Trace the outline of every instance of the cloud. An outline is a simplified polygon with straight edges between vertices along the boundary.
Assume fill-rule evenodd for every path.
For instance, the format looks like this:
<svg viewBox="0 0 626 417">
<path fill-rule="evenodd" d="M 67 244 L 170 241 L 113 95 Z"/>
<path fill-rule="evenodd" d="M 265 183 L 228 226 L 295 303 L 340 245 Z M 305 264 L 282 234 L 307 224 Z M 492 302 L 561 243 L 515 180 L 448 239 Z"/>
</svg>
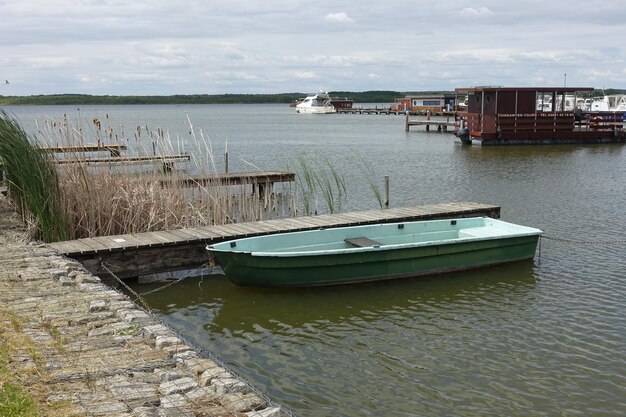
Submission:
<svg viewBox="0 0 626 417">
<path fill-rule="evenodd" d="M 492 16 L 496 14 L 487 7 L 474 8 L 466 8 L 462 9 L 460 13 L 462 17 L 473 18 L 484 18 Z"/>
<path fill-rule="evenodd" d="M 394 0 L 394 8 L 383 2 L 369 4 L 366 11 L 361 3 L 345 1 L 323 2 L 309 2 L 305 8 L 299 1 L 269 0 L 262 3 L 239 0 L 223 3 L 192 1 L 178 3 L 165 0 L 0 0 L 3 15 L 0 30 L 0 76 L 11 81 L 11 94 L 22 95 L 79 92 L 102 94 L 174 94 L 307 91 L 316 91 L 321 84 L 329 89 L 354 91 L 395 89 L 403 91 L 451 89 L 476 83 L 494 85 L 524 85 L 546 83 L 562 84 L 562 74 L 567 73 L 568 83 L 583 85 L 595 84 L 623 88 L 626 84 L 626 49 L 606 42 L 620 32 L 626 19 L 626 9 L 617 2 L 591 2 L 580 0 L 529 0 L 525 2 L 497 2 L 493 0 L 471 3 L 465 0 L 425 3 L 416 8 L 413 0 Z"/>
<path fill-rule="evenodd" d="M 354 22 L 354 19 L 350 18 L 345 12 L 338 12 L 336 13 L 330 13 L 325 16 L 325 20 L 328 22 L 335 23 L 350 23 Z"/>
<path fill-rule="evenodd" d="M 315 72 L 309 71 L 303 71 L 301 72 L 297 72 L 293 73 L 294 77 L 298 79 L 306 80 L 315 79 L 319 78 L 319 77 Z"/>
</svg>

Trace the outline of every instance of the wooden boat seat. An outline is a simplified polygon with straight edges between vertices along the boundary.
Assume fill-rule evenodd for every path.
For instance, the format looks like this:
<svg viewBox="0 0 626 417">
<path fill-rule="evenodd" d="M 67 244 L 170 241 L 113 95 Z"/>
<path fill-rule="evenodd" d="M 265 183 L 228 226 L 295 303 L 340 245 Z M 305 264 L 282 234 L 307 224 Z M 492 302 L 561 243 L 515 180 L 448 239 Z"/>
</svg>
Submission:
<svg viewBox="0 0 626 417">
<path fill-rule="evenodd" d="M 379 242 L 370 239 L 365 237 L 356 237 L 354 238 L 348 238 L 344 240 L 347 243 L 355 247 L 373 247 L 379 246 L 383 245 Z"/>
</svg>

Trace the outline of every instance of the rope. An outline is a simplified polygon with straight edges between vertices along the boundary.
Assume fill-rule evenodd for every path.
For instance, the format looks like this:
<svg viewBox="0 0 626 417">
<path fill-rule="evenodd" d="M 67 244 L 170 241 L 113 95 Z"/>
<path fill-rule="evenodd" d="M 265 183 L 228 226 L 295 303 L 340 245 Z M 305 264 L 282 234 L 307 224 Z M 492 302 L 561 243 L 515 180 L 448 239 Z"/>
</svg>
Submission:
<svg viewBox="0 0 626 417">
<path fill-rule="evenodd" d="M 146 311 L 151 311 L 146 301 L 136 292 L 118 277 L 105 265 L 104 261 L 100 257 L 100 266 L 111 276 L 120 284 L 127 290 L 136 297 L 136 300 L 139 300 Z"/>
<path fill-rule="evenodd" d="M 579 240 L 567 239 L 550 236 L 541 235 L 539 239 L 544 239 L 561 242 L 563 243 L 576 244 L 602 245 L 622 244 L 626 244 L 626 240 L 602 241 L 593 241 Z"/>
<path fill-rule="evenodd" d="M 197 268 L 193 270 L 189 270 L 189 272 L 183 277 L 179 279 L 174 280 L 162 286 L 155 289 L 144 292 L 143 292 L 139 295 L 143 296 L 154 293 L 158 292 L 169 287 L 181 282 L 187 278 L 191 276 L 196 276 L 197 272 L 202 269 L 209 266 L 209 265 L 208 261 Z"/>
</svg>

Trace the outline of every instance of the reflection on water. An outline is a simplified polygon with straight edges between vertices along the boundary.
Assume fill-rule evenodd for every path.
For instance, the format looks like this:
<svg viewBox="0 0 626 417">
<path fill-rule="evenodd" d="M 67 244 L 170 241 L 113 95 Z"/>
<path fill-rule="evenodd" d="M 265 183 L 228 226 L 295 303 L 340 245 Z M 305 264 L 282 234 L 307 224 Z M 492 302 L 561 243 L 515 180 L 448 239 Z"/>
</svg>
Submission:
<svg viewBox="0 0 626 417">
<path fill-rule="evenodd" d="M 300 327 L 307 323 L 321 321 L 329 323 L 340 323 L 348 317 L 366 311 L 371 315 L 385 314 L 390 308 L 402 310 L 420 305 L 444 303 L 451 306 L 457 303 L 477 302 L 474 298 L 484 296 L 488 291 L 493 297 L 530 290 L 535 282 L 532 260 L 510 265 L 497 266 L 480 271 L 472 271 L 367 284 L 304 288 L 252 288 L 235 286 L 222 275 L 191 278 L 170 288 L 166 299 L 156 294 L 146 298 L 150 306 L 161 314 L 168 315 L 184 314 L 189 309 L 195 310 L 190 316 L 201 314 L 203 325 L 208 324 L 213 336 L 215 332 L 223 333 L 227 328 L 245 332 L 254 330 L 254 326 L 258 325 L 278 331 L 285 326 Z M 142 291 L 150 291 L 151 286 L 145 285 L 138 288 Z"/>
<path fill-rule="evenodd" d="M 578 241 L 615 242 L 611 244 L 566 243 L 542 238 L 540 257 L 533 261 L 467 272 L 353 286 L 306 289 L 253 289 L 236 287 L 221 276 L 188 279 L 148 298 L 150 305 L 169 323 L 198 345 L 213 352 L 276 401 L 293 409 L 298 416 L 555 416 L 625 416 L 626 358 L 626 244 L 626 209 L 626 157 L 624 144 L 476 148 L 456 144 L 452 135 L 421 131 L 404 132 L 404 117 L 369 115 L 302 116 L 285 106 L 227 106 L 134 106 L 84 107 L 81 111 L 88 120 L 105 112 L 130 130 L 137 125 L 166 128 L 172 134 L 186 135 L 186 115 L 211 138 L 215 155 L 222 155 L 227 140 L 231 171 L 250 169 L 249 161 L 262 169 L 282 169 L 298 156 L 324 156 L 344 175 L 348 189 L 347 211 L 378 208 L 359 167 L 366 160 L 382 183 L 384 174 L 391 177 L 391 203 L 392 207 L 452 201 L 472 201 L 500 205 L 504 220 L 544 229 L 546 236 Z M 26 106 L 9 109 L 29 121 L 36 115 L 72 113 L 73 108 Z M 134 286 L 141 293 L 155 286 Z"/>
</svg>

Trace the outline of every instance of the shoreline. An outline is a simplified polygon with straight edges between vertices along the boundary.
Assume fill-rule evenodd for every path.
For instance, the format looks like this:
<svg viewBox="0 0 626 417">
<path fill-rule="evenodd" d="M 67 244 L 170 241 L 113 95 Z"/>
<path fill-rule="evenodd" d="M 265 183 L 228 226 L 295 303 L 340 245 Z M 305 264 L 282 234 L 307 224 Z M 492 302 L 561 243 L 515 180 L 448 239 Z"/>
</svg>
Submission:
<svg viewBox="0 0 626 417">
<path fill-rule="evenodd" d="M 245 381 L 234 374 L 210 354 L 204 356 L 151 313 L 140 308 L 125 295 L 105 285 L 75 261 L 64 257 L 46 244 L 27 241 L 25 227 L 6 198 L 0 196 L 0 261 L 3 267 L 0 271 L 0 300 L 2 304 L 3 344 L 11 351 L 7 366 L 13 378 L 30 393 L 35 393 L 43 415 L 55 415 L 174 416 L 228 415 L 269 417 L 288 416 L 291 412 L 275 404 Z M 9 341 L 26 340 L 23 344 L 11 345 Z"/>
</svg>

